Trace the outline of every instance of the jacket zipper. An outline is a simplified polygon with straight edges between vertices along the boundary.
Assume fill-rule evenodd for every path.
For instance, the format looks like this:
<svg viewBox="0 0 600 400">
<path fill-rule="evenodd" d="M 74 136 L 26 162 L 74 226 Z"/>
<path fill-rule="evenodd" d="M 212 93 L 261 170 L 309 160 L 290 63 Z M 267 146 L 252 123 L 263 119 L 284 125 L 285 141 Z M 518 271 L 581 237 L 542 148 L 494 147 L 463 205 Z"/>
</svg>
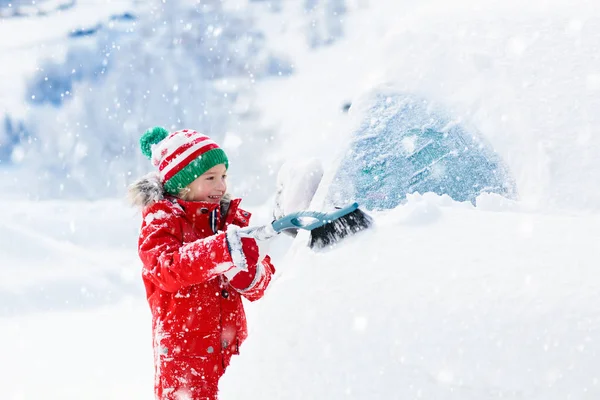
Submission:
<svg viewBox="0 0 600 400">
<path fill-rule="evenodd" d="M 220 308 L 219 319 L 219 325 L 220 329 L 219 340 L 220 352 L 221 362 L 223 370 L 225 370 L 224 351 L 222 343 L 223 331 L 223 305 L 224 297 L 222 294 L 226 287 L 225 284 L 223 275 L 219 276 L 220 282 L 221 293 L 219 293 L 220 297 L 219 304 Z"/>
</svg>

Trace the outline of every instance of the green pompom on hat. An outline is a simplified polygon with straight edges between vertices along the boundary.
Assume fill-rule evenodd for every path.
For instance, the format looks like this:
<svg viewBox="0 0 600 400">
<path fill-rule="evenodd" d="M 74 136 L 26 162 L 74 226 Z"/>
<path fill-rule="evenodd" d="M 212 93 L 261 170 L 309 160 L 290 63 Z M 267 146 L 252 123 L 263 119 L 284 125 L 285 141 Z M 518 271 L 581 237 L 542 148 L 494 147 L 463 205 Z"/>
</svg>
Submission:
<svg viewBox="0 0 600 400">
<path fill-rule="evenodd" d="M 140 144 L 142 153 L 150 160 L 152 156 L 152 145 L 157 144 L 168 136 L 169 132 L 165 128 L 161 127 L 155 127 L 148 130 L 144 133 L 140 139 Z"/>
<path fill-rule="evenodd" d="M 223 164 L 228 168 L 228 159 L 225 153 L 210 137 L 193 130 L 186 129 L 170 133 L 163 127 L 155 127 L 145 132 L 140 139 L 141 152 L 152 160 L 153 164 L 158 167 L 160 178 L 166 192 L 175 195 L 208 170 L 217 165 Z"/>
</svg>

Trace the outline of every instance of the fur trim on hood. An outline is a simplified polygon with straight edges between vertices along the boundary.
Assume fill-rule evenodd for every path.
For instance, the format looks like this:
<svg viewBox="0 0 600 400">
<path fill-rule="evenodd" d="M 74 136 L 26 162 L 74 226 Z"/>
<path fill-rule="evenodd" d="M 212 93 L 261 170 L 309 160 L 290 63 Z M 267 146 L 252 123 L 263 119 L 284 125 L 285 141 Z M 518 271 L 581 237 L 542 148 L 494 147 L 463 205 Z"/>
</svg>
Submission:
<svg viewBox="0 0 600 400">
<path fill-rule="evenodd" d="M 164 187 L 160 180 L 158 173 L 154 172 L 151 172 L 131 184 L 128 188 L 128 192 L 127 197 L 132 205 L 141 207 L 143 208 L 153 203 L 163 200 L 167 194 L 164 189 Z M 230 194 L 226 193 L 220 201 L 221 210 L 224 216 L 229 208 L 229 204 L 232 198 Z"/>
<path fill-rule="evenodd" d="M 131 184 L 128 188 L 127 196 L 130 203 L 135 206 L 144 207 L 164 199 L 165 195 L 164 188 L 160 180 L 159 175 L 155 172 L 151 172 Z"/>
</svg>

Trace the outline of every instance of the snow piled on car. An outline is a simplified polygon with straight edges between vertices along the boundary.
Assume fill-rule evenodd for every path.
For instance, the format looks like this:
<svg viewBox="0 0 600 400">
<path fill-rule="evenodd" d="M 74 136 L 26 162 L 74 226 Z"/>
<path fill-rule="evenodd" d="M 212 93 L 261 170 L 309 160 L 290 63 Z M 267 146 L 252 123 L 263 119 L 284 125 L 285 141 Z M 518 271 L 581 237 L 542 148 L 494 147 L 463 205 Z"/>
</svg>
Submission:
<svg viewBox="0 0 600 400">
<path fill-rule="evenodd" d="M 507 210 L 507 200 L 497 195 L 486 195 L 486 211 L 434 194 L 409 196 L 407 204 L 390 211 L 376 213 L 376 228 L 347 239 L 328 251 L 317 253 L 300 246 L 283 264 L 278 265 L 279 276 L 265 298 L 250 309 L 250 337 L 222 380 L 222 399 L 249 398 L 278 399 L 366 399 L 425 398 L 473 400 L 502 398 L 557 399 L 569 398 L 591 399 L 600 394 L 595 367 L 600 348 L 592 338 L 600 327 L 596 310 L 600 295 L 596 289 L 598 252 L 595 244 L 600 238 L 600 218 L 542 215 L 519 210 L 515 203 L 512 211 Z"/>
</svg>

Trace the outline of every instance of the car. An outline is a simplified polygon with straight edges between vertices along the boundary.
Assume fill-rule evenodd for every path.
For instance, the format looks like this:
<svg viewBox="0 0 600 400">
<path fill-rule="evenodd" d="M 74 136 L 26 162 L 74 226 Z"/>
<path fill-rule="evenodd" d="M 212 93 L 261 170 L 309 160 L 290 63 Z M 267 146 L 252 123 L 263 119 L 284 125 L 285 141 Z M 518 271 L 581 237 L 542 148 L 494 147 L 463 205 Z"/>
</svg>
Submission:
<svg viewBox="0 0 600 400">
<path fill-rule="evenodd" d="M 278 175 L 274 214 L 275 219 L 296 211 L 309 209 L 327 211 L 356 202 L 364 209 L 372 211 L 390 210 L 406 202 L 409 195 L 415 193 L 445 195 L 458 202 L 469 202 L 476 206 L 478 196 L 487 193 L 493 193 L 512 200 L 518 199 L 515 181 L 506 164 L 479 132 L 454 118 L 439 104 L 414 94 L 391 90 L 373 90 L 363 95 L 348 110 L 354 120 L 347 144 L 342 148 L 334 161 L 328 163 L 330 170 L 324 172 L 323 161 L 313 158 L 293 161 L 283 165 Z"/>
<path fill-rule="evenodd" d="M 367 94 L 361 99 L 357 117 L 359 121 L 339 162 L 335 174 L 328 187 L 325 206 L 337 206 L 355 201 L 368 210 L 381 210 L 392 209 L 406 201 L 407 194 L 432 192 L 441 195 L 445 194 L 457 201 L 469 201 L 475 205 L 477 197 L 483 193 L 494 193 L 513 199 L 517 197 L 516 185 L 507 167 L 500 157 L 478 132 L 471 130 L 435 103 L 414 94 L 390 91 L 374 91 Z"/>
</svg>

